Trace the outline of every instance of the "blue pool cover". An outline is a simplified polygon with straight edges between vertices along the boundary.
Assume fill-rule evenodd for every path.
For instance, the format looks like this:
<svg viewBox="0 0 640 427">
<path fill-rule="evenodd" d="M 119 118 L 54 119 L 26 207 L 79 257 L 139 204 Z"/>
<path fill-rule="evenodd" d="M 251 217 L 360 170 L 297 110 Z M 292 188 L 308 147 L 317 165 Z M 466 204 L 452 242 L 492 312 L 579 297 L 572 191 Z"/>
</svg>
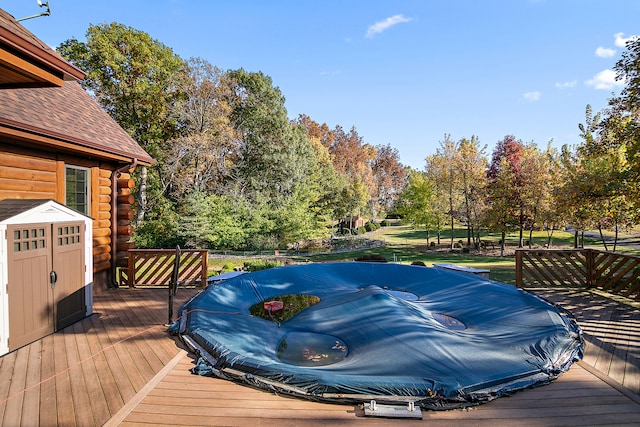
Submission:
<svg viewBox="0 0 640 427">
<path fill-rule="evenodd" d="M 297 265 L 244 274 L 209 286 L 181 308 L 180 318 L 172 328 L 201 357 L 195 371 L 282 393 L 328 402 L 364 402 L 372 399 L 384 403 L 413 403 L 427 409 L 450 409 L 478 404 L 516 391 L 550 382 L 581 358 L 584 343 L 579 327 L 567 313 L 523 290 L 474 275 L 441 269 L 397 264 L 346 262 Z M 311 296 L 313 303 L 303 302 L 289 318 L 278 320 L 278 312 L 294 304 L 290 297 Z M 267 316 L 252 314 L 251 308 L 262 308 Z"/>
</svg>

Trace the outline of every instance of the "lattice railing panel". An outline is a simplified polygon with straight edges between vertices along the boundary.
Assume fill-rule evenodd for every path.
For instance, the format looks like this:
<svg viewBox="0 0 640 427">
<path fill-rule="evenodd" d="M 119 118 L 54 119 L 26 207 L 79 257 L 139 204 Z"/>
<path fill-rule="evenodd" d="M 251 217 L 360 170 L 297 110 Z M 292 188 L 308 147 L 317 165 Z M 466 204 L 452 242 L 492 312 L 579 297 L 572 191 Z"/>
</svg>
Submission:
<svg viewBox="0 0 640 427">
<path fill-rule="evenodd" d="M 170 249 L 130 249 L 129 254 L 129 263 L 127 271 L 121 273 L 121 277 L 126 278 L 126 285 L 132 287 L 137 285 L 158 286 L 165 286 L 170 283 L 177 251 Z M 193 250 L 181 249 L 179 276 L 178 281 L 180 285 L 191 285 L 206 286 L 208 271 L 208 250 Z"/>
<path fill-rule="evenodd" d="M 516 279 L 519 287 L 547 287 L 570 286 L 584 286 L 586 282 L 587 272 L 587 259 L 584 253 L 578 250 L 518 250 L 516 254 Z"/>
<path fill-rule="evenodd" d="M 516 284 L 520 287 L 539 287 L 578 286 L 597 288 L 610 293 L 640 300 L 640 257 L 586 249 L 578 250 L 536 250 L 518 249 L 516 253 Z"/>
</svg>

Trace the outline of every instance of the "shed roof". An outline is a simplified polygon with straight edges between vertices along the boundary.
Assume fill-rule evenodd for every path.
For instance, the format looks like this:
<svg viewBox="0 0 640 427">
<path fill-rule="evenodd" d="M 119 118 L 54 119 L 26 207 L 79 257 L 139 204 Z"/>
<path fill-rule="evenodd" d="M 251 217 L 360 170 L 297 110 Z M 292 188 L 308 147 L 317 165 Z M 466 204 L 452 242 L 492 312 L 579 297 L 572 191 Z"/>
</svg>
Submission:
<svg viewBox="0 0 640 427">
<path fill-rule="evenodd" d="M 62 220 L 69 220 L 70 217 L 87 219 L 91 222 L 91 218 L 70 208 L 50 199 L 4 199 L 0 201 L 0 224 L 11 218 L 19 216 L 27 216 L 30 222 L 38 218 L 41 220 L 44 218 L 51 222 L 56 222 Z"/>
<path fill-rule="evenodd" d="M 16 88 L 2 89 L 0 99 L 0 134 L 19 140 L 69 152 L 82 152 L 88 156 L 110 160 L 129 161 L 135 158 L 142 164 L 151 164 L 153 160 L 150 155 L 117 124 L 77 82 L 66 82 L 63 87 L 38 88 Z"/>
</svg>

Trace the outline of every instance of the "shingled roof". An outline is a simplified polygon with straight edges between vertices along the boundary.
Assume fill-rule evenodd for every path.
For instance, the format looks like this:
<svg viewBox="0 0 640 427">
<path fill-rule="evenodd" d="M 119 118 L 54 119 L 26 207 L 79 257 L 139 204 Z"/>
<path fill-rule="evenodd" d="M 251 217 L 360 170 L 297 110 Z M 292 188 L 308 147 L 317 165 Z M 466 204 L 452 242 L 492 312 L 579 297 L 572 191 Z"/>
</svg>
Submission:
<svg viewBox="0 0 640 427">
<path fill-rule="evenodd" d="M 66 82 L 63 87 L 41 88 L 17 88 L 0 90 L 0 135 L 4 134 L 12 138 L 53 148 L 59 150 L 74 152 L 80 151 L 94 157 L 123 161 L 128 161 L 135 158 L 142 164 L 151 164 L 153 160 L 148 153 L 117 124 L 77 82 Z"/>
<path fill-rule="evenodd" d="M 0 9 L 0 136 L 30 145 L 37 145 L 47 149 L 74 153 L 96 158 L 120 162 L 130 162 L 135 158 L 140 164 L 148 165 L 154 161 L 95 101 L 76 81 L 85 76 L 84 72 L 64 60 L 56 51 L 49 47 L 16 21 L 14 17 Z"/>
<path fill-rule="evenodd" d="M 29 86 L 62 86 L 65 81 L 82 79 L 85 75 L 83 71 L 65 61 L 56 51 L 41 41 L 17 22 L 13 16 L 0 9 L 0 88 L 6 87 Z"/>
</svg>

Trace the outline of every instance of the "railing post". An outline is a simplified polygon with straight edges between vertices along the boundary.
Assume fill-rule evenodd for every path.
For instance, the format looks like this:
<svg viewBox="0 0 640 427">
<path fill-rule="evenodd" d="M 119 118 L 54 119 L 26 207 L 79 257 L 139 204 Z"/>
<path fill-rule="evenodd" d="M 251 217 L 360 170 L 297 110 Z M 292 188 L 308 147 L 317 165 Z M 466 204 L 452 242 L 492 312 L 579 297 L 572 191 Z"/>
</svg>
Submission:
<svg viewBox="0 0 640 427">
<path fill-rule="evenodd" d="M 516 264 L 516 287 L 521 288 L 523 287 L 522 264 L 522 250 L 518 249 L 517 248 L 515 252 Z"/>
<path fill-rule="evenodd" d="M 201 254 L 202 258 L 202 265 L 201 263 L 202 272 L 201 287 L 206 287 L 208 283 L 207 284 L 208 274 L 208 250 L 203 250 Z"/>
<path fill-rule="evenodd" d="M 585 256 L 586 270 L 586 284 L 588 288 L 593 288 L 596 282 L 595 273 L 595 251 L 591 249 L 584 249 Z"/>
<path fill-rule="evenodd" d="M 180 266 L 181 250 L 179 246 L 176 246 L 175 256 L 172 274 L 170 282 L 168 288 L 168 320 L 167 325 L 171 325 L 173 320 L 173 296 L 176 295 L 178 287 L 180 273 L 179 272 Z"/>
<path fill-rule="evenodd" d="M 129 288 L 134 288 L 135 286 L 135 276 L 136 278 L 135 269 L 135 253 L 130 250 L 128 252 L 128 284 Z"/>
</svg>

